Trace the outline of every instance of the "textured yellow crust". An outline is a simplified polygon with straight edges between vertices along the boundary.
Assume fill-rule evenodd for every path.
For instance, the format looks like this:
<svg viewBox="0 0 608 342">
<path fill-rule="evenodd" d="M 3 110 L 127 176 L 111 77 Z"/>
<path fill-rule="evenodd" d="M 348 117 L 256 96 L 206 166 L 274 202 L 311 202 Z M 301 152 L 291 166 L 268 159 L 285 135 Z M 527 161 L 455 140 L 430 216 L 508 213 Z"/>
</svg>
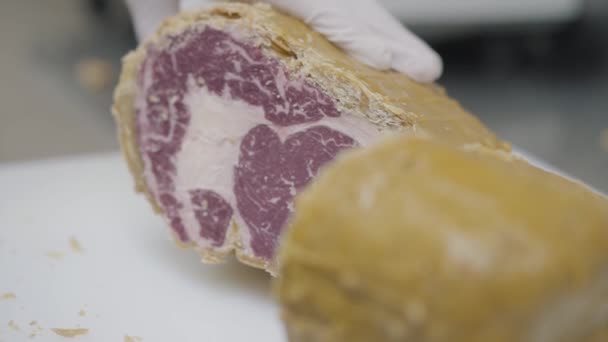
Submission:
<svg viewBox="0 0 608 342">
<path fill-rule="evenodd" d="M 597 332 L 596 341 L 607 335 L 600 329 L 608 327 L 608 200 L 583 186 L 537 169 L 524 162 L 495 153 L 459 150 L 440 142 L 404 137 L 390 139 L 370 148 L 349 152 L 324 171 L 313 185 L 298 198 L 294 220 L 279 252 L 280 272 L 275 287 L 292 342 L 436 341 L 451 342 L 581 342 Z"/>
<path fill-rule="evenodd" d="M 439 86 L 418 84 L 407 77 L 398 73 L 377 71 L 363 65 L 348 56 L 300 21 L 276 11 L 266 5 L 231 4 L 220 4 L 208 12 L 184 13 L 165 21 L 154 36 L 124 58 L 122 74 L 114 96 L 113 114 L 117 122 L 121 146 L 135 180 L 136 190 L 145 193 L 155 210 L 160 213 L 161 209 L 147 189 L 143 176 L 143 164 L 139 154 L 136 139 L 134 102 L 137 92 L 136 80 L 139 67 L 145 57 L 146 47 L 151 44 L 162 46 L 164 37 L 172 33 L 178 33 L 198 25 L 209 25 L 216 28 L 229 27 L 236 30 L 263 49 L 265 54 L 278 58 L 293 74 L 305 77 L 321 87 L 336 100 L 340 109 L 349 111 L 367 118 L 381 129 L 404 132 L 412 135 L 431 136 L 457 146 L 483 146 L 489 149 L 509 151 L 510 146 L 499 140 L 474 117 L 462 109 L 460 105 L 449 98 Z M 274 265 L 243 255 L 238 238 L 238 226 L 230 231 L 229 238 L 239 259 L 251 265 L 274 271 Z M 203 259 L 210 262 L 220 262 L 226 255 L 210 250 L 203 250 Z"/>
</svg>

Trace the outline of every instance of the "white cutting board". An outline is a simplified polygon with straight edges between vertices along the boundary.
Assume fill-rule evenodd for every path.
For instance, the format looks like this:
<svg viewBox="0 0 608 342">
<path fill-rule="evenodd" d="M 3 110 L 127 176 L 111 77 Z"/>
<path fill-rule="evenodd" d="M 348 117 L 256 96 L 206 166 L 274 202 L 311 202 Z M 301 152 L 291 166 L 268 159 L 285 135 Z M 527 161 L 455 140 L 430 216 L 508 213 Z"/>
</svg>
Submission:
<svg viewBox="0 0 608 342">
<path fill-rule="evenodd" d="M 153 214 L 144 197 L 134 193 L 132 180 L 119 154 L 64 159 L 0 166 L 0 342 L 30 341 L 29 335 L 35 333 L 40 341 L 73 341 L 56 335 L 50 328 L 88 328 L 89 332 L 74 341 L 125 342 L 125 336 L 140 336 L 144 342 L 237 342 L 244 341 L 281 342 L 286 340 L 277 307 L 270 294 L 270 277 L 263 272 L 233 263 L 218 266 L 202 265 L 194 252 L 176 248 L 162 219 Z M 69 242 L 73 237 L 84 249 L 79 253 Z"/>
<path fill-rule="evenodd" d="M 0 166 L 0 342 L 34 341 L 71 341 L 124 342 L 125 335 L 141 337 L 143 342 L 215 342 L 248 341 L 281 342 L 286 341 L 277 308 L 270 294 L 270 278 L 264 272 L 241 266 L 234 262 L 221 266 L 202 265 L 194 252 L 176 248 L 161 218 L 153 214 L 144 197 L 134 194 L 132 181 L 119 155 L 107 155 Z M 89 328 L 88 334 L 73 339 L 57 336 L 50 328 L 78 328 Z M 83 250 L 80 254 L 69 245 L 71 236 L 79 242 Z M 29 334 L 38 331 L 39 335 L 30 341 Z M 3 298 L 7 293 L 16 295 L 15 299 Z M 81 309 L 87 314 L 80 317 Z"/>
</svg>

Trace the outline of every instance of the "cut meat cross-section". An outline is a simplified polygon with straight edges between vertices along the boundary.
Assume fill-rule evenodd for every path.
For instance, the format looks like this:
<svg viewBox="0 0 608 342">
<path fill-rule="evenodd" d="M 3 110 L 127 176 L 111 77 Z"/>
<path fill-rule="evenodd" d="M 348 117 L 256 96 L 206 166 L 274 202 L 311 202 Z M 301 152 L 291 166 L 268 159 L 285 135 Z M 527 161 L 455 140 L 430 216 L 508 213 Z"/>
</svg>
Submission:
<svg viewBox="0 0 608 342">
<path fill-rule="evenodd" d="M 195 215 L 200 227 L 199 235 L 203 238 L 210 240 L 214 246 L 220 246 L 224 243 L 226 234 L 228 228 L 233 214 L 233 210 L 229 203 L 217 193 L 207 190 L 192 190 L 190 201 L 192 203 Z"/>
<path fill-rule="evenodd" d="M 275 251 L 293 213 L 294 199 L 316 176 L 344 150 L 369 145 L 386 133 L 398 132 L 435 138 L 453 145 L 508 150 L 508 146 L 500 141 L 480 123 L 434 85 L 421 85 L 398 73 L 373 70 L 350 58 L 301 22 L 262 4 L 254 5 L 223 3 L 210 10 L 193 13 L 182 13 L 164 22 L 157 33 L 125 58 L 120 82 L 116 90 L 113 110 L 120 132 L 121 145 L 139 190 L 145 193 L 154 207 L 167 221 L 179 243 L 198 248 L 206 262 L 219 262 L 233 252 L 242 262 L 276 272 Z"/>
<path fill-rule="evenodd" d="M 256 255 L 266 258 L 272 258 L 281 232 L 293 210 L 292 205 L 293 197 L 314 178 L 321 166 L 334 159 L 340 150 L 353 147 L 357 144 L 351 137 L 323 126 L 316 126 L 293 134 L 283 143 L 275 132 L 266 125 L 259 125 L 251 130 L 243 139 L 239 161 L 235 171 L 235 192 L 238 209 L 251 232 L 251 248 Z"/>
<path fill-rule="evenodd" d="M 341 117 L 332 100 L 317 87 L 302 78 L 292 77 L 277 61 L 263 55 L 260 49 L 237 40 L 227 33 L 208 27 L 190 30 L 170 38 L 168 47 L 163 51 L 151 46 L 139 74 L 140 100 L 137 109 L 139 148 L 147 167 L 146 182 L 159 201 L 180 241 L 218 249 L 231 247 L 226 239 L 233 220 L 247 229 L 237 239 L 246 243 L 252 256 L 271 263 L 280 236 L 292 211 L 294 196 L 315 177 L 321 166 L 334 159 L 340 151 L 358 144 L 347 132 L 341 132 L 337 118 Z M 177 169 L 194 167 L 180 163 L 185 158 L 197 158 L 194 152 L 210 162 L 201 166 L 199 177 L 222 178 L 217 184 L 178 179 L 184 173 Z M 213 115 L 223 117 L 204 121 L 193 118 L 197 111 L 215 111 Z M 215 159 L 201 156 L 205 154 L 222 154 Z M 222 169 L 222 174 L 212 175 L 213 169 Z M 338 128 L 326 127 L 324 119 L 334 121 L 327 124 Z M 203 103 L 192 109 L 192 103 Z"/>
</svg>

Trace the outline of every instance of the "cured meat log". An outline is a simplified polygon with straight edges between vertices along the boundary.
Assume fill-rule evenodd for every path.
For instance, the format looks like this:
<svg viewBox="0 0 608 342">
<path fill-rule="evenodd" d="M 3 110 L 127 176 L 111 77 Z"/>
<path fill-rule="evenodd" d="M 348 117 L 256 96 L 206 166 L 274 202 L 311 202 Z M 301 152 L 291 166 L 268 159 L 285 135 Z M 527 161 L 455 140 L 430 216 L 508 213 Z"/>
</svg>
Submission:
<svg viewBox="0 0 608 342">
<path fill-rule="evenodd" d="M 154 36 L 125 58 L 120 82 L 116 90 L 113 111 L 119 127 L 120 141 L 138 190 L 145 193 L 155 209 L 165 217 L 180 243 L 198 248 L 206 262 L 218 262 L 234 251 L 242 262 L 275 272 L 274 255 L 281 235 L 293 211 L 293 199 L 317 174 L 320 168 L 335 158 L 343 150 L 367 145 L 388 132 L 431 137 L 459 146 L 482 146 L 488 149 L 510 149 L 478 121 L 445 95 L 438 86 L 417 84 L 402 74 L 372 70 L 350 58 L 304 24 L 265 5 L 223 4 L 207 12 L 181 14 L 164 22 Z"/>
<path fill-rule="evenodd" d="M 365 342 L 369 341 L 456 342 L 560 342 L 605 341 L 608 330 L 608 200 L 581 185 L 535 168 L 506 154 L 472 149 L 458 149 L 440 142 L 415 138 L 399 137 L 340 157 L 298 198 L 294 219 L 280 249 L 279 257 L 281 268 L 274 287 L 281 302 L 291 342 Z"/>
</svg>

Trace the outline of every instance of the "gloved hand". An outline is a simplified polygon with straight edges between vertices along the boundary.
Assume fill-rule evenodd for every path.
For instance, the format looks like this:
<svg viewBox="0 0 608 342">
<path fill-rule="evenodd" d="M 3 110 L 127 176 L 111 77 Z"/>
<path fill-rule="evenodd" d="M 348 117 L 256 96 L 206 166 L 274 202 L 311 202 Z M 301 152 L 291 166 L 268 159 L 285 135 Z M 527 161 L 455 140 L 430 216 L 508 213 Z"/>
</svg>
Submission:
<svg viewBox="0 0 608 342">
<path fill-rule="evenodd" d="M 406 74 L 419 82 L 433 82 L 441 76 L 443 66 L 440 56 L 424 42 L 408 30 L 375 0 L 267 0 L 266 2 L 304 21 L 331 41 L 362 62 L 380 70 L 393 69 Z M 137 34 L 140 39 L 148 36 L 165 17 L 176 13 L 181 10 L 198 9 L 213 4 L 214 0 L 127 0 L 134 21 Z"/>
</svg>

